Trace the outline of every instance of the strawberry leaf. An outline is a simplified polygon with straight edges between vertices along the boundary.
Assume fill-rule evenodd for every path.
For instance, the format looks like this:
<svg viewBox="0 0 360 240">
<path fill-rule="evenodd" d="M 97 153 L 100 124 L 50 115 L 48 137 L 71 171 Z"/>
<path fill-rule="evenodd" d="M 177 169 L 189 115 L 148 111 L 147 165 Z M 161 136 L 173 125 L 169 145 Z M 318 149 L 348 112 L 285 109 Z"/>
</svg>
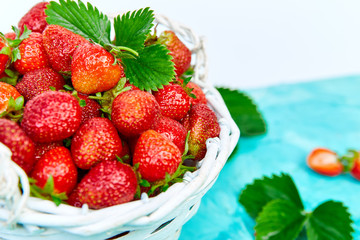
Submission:
<svg viewBox="0 0 360 240">
<path fill-rule="evenodd" d="M 86 5 L 81 1 L 76 2 L 71 0 L 59 0 L 59 3 L 52 0 L 45 11 L 47 16 L 46 21 L 50 24 L 59 25 L 71 31 L 95 42 L 101 45 L 110 44 L 111 42 L 110 37 L 111 23 L 107 16 L 102 13 L 95 7 L 94 7 L 89 3 Z"/>
<path fill-rule="evenodd" d="M 353 239 L 350 233 L 354 232 L 352 225 L 352 221 L 349 213 L 346 207 L 340 202 L 328 201 L 323 203 L 316 208 L 310 216 L 306 224 L 308 240 L 324 239 L 329 240 L 349 240 Z"/>
<path fill-rule="evenodd" d="M 128 79 L 130 83 L 142 90 L 152 90 L 156 91 L 166 85 L 172 80 L 175 75 L 173 62 L 171 60 L 172 58 L 169 54 L 169 50 L 164 46 L 159 44 L 155 44 L 138 51 L 139 55 L 138 59 L 122 59 L 125 66 L 125 74 Z"/>
<path fill-rule="evenodd" d="M 148 181 L 144 179 L 140 179 L 139 184 L 140 186 L 145 187 L 150 187 L 151 186 L 149 182 Z"/>
<path fill-rule="evenodd" d="M 21 54 L 19 49 L 18 48 L 14 48 L 16 49 L 13 49 L 12 54 L 12 62 L 14 62 L 21 59 Z"/>
<path fill-rule="evenodd" d="M 15 71 L 13 71 L 9 69 L 5 69 L 5 74 L 8 76 L 5 76 L 1 78 L 0 77 L 0 82 L 4 82 L 9 84 L 13 86 L 15 86 L 17 83 L 17 81 L 19 77 L 19 73 Z"/>
<path fill-rule="evenodd" d="M 236 90 L 231 90 L 227 88 L 217 87 L 217 91 L 218 90 L 222 96 L 228 108 L 233 119 L 240 129 L 242 136 L 251 136 L 263 134 L 266 132 L 266 124 L 261 114 L 258 110 L 257 107 L 251 98 L 244 93 Z"/>
<path fill-rule="evenodd" d="M 125 46 L 131 48 L 135 50 L 140 50 L 144 48 L 144 44 L 148 34 L 153 26 L 154 16 L 153 11 L 148 8 L 140 9 L 131 13 L 129 12 L 121 16 L 117 16 L 114 20 L 114 25 L 116 40 L 116 45 L 121 46 Z"/>
<path fill-rule="evenodd" d="M 257 223 L 255 227 L 256 235 L 256 240 L 268 239 L 269 240 L 278 240 L 282 239 L 291 240 L 295 240 L 300 233 L 307 219 L 307 217 L 298 206 L 294 205 L 291 201 L 278 199 L 270 202 L 264 207 L 262 211 L 259 215 L 256 220 Z"/>
<path fill-rule="evenodd" d="M 16 98 L 14 108 L 15 111 L 19 111 L 23 108 L 24 104 L 24 97 L 22 96 L 20 96 Z"/>
<path fill-rule="evenodd" d="M 248 214 L 254 218 L 256 218 L 266 204 L 276 199 L 280 199 L 284 200 L 291 201 L 300 209 L 304 209 L 302 202 L 297 189 L 290 175 L 286 174 L 281 174 L 280 176 L 274 175 L 270 178 L 265 176 L 263 179 L 257 179 L 251 184 L 247 185 L 240 195 L 239 201 L 244 207 Z"/>
<path fill-rule="evenodd" d="M 10 56 L 11 54 L 11 48 L 9 47 L 4 47 L 0 50 L 0 54 L 4 54 Z"/>
<path fill-rule="evenodd" d="M 59 193 L 55 193 L 54 190 L 54 180 L 52 175 L 50 175 L 47 180 L 47 181 L 42 189 L 40 187 L 36 185 L 36 180 L 32 179 L 31 181 L 30 190 L 31 195 L 45 200 L 52 200 L 58 207 L 65 200 L 69 199 L 68 198 L 65 192 Z"/>
</svg>

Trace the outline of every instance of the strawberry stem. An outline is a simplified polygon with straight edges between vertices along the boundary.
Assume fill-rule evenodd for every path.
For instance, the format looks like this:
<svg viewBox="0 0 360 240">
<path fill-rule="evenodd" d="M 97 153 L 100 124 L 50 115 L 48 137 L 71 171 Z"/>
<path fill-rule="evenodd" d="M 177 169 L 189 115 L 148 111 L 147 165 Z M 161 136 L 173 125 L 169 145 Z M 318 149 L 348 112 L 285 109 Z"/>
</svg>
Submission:
<svg viewBox="0 0 360 240">
<path fill-rule="evenodd" d="M 128 52 L 137 57 L 139 56 L 138 52 L 128 47 L 122 46 L 117 46 L 110 44 L 108 44 L 104 46 L 105 48 L 106 49 L 111 53 L 115 54 L 117 56 L 122 56 L 120 55 L 124 52 L 122 51 Z"/>
</svg>

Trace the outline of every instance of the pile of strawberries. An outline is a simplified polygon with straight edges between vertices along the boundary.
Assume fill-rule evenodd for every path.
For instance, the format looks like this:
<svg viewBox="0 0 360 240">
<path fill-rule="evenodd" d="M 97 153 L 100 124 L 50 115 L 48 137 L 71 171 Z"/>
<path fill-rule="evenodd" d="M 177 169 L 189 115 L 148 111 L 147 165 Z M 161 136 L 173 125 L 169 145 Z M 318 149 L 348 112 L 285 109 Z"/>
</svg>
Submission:
<svg viewBox="0 0 360 240">
<path fill-rule="evenodd" d="M 128 82 L 121 61 L 117 61 L 111 53 L 104 48 L 58 25 L 47 25 L 45 10 L 48 2 L 41 2 L 33 7 L 20 21 L 18 28 L 14 32 L 0 35 L 0 141 L 12 150 L 12 158 L 28 175 L 32 186 L 31 191 L 34 196 L 55 200 L 79 207 L 86 203 L 91 209 L 98 209 L 131 201 L 138 198 L 141 191 L 154 195 L 165 190 L 173 183 L 179 181 L 185 170 L 194 169 L 185 162 L 195 163 L 203 158 L 206 152 L 206 139 L 219 136 L 220 128 L 215 113 L 206 105 L 207 101 L 200 87 L 183 76 L 184 72 L 191 68 L 191 52 L 172 31 L 166 31 L 156 40 L 167 47 L 174 62 L 176 77 L 157 91 L 143 91 Z"/>
</svg>

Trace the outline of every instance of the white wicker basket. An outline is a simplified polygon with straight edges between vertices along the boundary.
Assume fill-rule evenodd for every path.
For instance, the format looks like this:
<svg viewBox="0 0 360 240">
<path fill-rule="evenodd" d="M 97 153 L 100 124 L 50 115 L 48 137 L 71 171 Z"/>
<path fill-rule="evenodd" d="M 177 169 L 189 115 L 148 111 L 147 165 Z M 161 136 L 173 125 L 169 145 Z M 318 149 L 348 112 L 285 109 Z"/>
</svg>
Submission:
<svg viewBox="0 0 360 240">
<path fill-rule="evenodd" d="M 184 177 L 184 181 L 173 185 L 165 192 L 149 199 L 146 194 L 141 195 L 141 200 L 97 210 L 89 210 L 85 204 L 81 209 L 63 204 L 57 207 L 53 202 L 29 197 L 29 184 L 26 174 L 10 159 L 11 151 L 0 143 L 0 239 L 83 239 L 89 240 L 94 239 L 98 240 L 107 238 L 124 240 L 133 239 L 161 240 L 178 238 L 182 227 L 198 210 L 202 196 L 209 190 L 216 180 L 220 172 L 237 143 L 240 133 L 238 128 L 232 119 L 221 96 L 216 89 L 206 82 L 207 72 L 206 58 L 203 39 L 197 37 L 192 30 L 184 26 L 177 24 L 162 16 L 156 16 L 156 21 L 168 29 L 172 30 L 190 45 L 193 53 L 193 62 L 195 69 L 194 81 L 201 86 L 207 97 L 209 106 L 215 111 L 218 117 L 221 129 L 220 137 L 207 140 L 207 152 L 205 158 L 197 164 L 199 169 L 192 173 L 187 172 Z M 22 192 L 18 188 L 19 179 L 23 187 Z"/>
</svg>

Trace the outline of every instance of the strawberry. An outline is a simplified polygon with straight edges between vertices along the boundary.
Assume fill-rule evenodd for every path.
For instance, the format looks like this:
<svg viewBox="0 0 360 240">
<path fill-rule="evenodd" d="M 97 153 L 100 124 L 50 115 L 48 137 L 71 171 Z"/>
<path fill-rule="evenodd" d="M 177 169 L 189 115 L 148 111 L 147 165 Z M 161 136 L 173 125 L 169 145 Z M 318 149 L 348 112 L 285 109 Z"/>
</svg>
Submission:
<svg viewBox="0 0 360 240">
<path fill-rule="evenodd" d="M 56 25 L 48 25 L 45 29 L 43 33 L 43 42 L 45 50 L 48 55 L 51 66 L 56 72 L 59 72 L 69 74 L 71 70 L 71 63 L 73 54 L 76 48 L 82 44 L 89 43 L 86 39 L 81 36 L 70 31 L 60 26 Z"/>
<path fill-rule="evenodd" d="M 350 173 L 355 179 L 360 180 L 360 157 L 358 156 L 355 160 L 353 164 L 353 166 L 350 172 Z"/>
<path fill-rule="evenodd" d="M 121 162 L 131 165 L 131 158 L 130 149 L 128 144 L 127 141 L 122 140 L 122 149 L 118 157 L 123 161 Z"/>
<path fill-rule="evenodd" d="M 19 92 L 27 101 L 44 92 L 50 90 L 50 86 L 56 90 L 61 90 L 66 83 L 64 79 L 61 75 L 50 68 L 46 67 L 47 68 L 42 68 L 30 71 L 26 73 L 23 77 L 20 82 L 17 83 L 16 88 Z"/>
<path fill-rule="evenodd" d="M 170 85 L 166 85 L 161 89 L 153 93 L 157 102 L 158 102 L 161 110 L 161 114 L 164 116 L 169 117 L 173 119 L 178 120 L 182 119 L 187 113 L 190 109 L 190 98 L 184 90 L 180 85 L 173 83 L 168 84 Z"/>
<path fill-rule="evenodd" d="M 69 137 L 74 134 L 81 122 L 81 108 L 77 99 L 68 93 L 64 92 L 51 91 L 47 91 L 35 97 L 26 104 L 24 111 L 23 119 L 21 125 L 26 133 L 36 142 L 50 142 L 62 140 Z"/>
<path fill-rule="evenodd" d="M 0 82 L 0 114 L 4 112 L 8 107 L 8 103 L 11 96 L 14 100 L 22 95 L 16 90 L 16 88 L 9 84 L 4 82 Z"/>
<path fill-rule="evenodd" d="M 175 173 L 181 162 L 181 153 L 178 147 L 168 139 L 163 136 L 159 133 L 153 130 L 148 130 L 141 134 L 137 142 L 133 156 L 133 164 L 139 164 L 138 170 L 142 178 L 150 182 L 164 180 L 167 174 L 171 175 Z"/>
<path fill-rule="evenodd" d="M 92 44 L 84 44 L 76 49 L 74 52 L 73 59 L 71 64 L 72 78 L 71 78 L 74 88 L 79 92 L 86 94 L 91 94 L 105 91 L 109 90 L 115 86 L 124 74 L 122 70 L 118 64 L 114 64 L 114 57 L 102 47 L 98 45 Z"/>
<path fill-rule="evenodd" d="M 191 52 L 182 41 L 178 38 L 174 32 L 170 31 L 165 31 L 159 36 L 158 41 L 160 44 L 164 44 L 169 50 L 170 54 L 173 58 L 175 69 L 177 76 L 181 76 L 190 66 L 191 62 Z"/>
<path fill-rule="evenodd" d="M 205 104 L 197 104 L 192 106 L 188 115 L 183 119 L 181 121 L 185 128 L 189 131 L 191 131 L 188 142 L 189 146 L 189 154 L 193 155 L 195 160 L 200 160 L 205 157 L 206 151 L 206 139 L 211 138 L 218 137 L 220 132 L 220 127 L 217 121 L 217 118 L 214 112 Z"/>
<path fill-rule="evenodd" d="M 11 49 L 8 45 L 7 41 L 6 40 L 4 35 L 3 37 L 0 33 L 0 75 L 3 73 L 8 66 L 10 62 L 11 50 Z"/>
<path fill-rule="evenodd" d="M 16 33 L 14 32 L 9 32 L 5 34 L 5 37 L 9 39 L 14 40 L 16 39 Z"/>
<path fill-rule="evenodd" d="M 30 71 L 41 68 L 48 67 L 49 63 L 47 55 L 44 48 L 43 43 L 42 34 L 34 32 L 35 33 L 31 33 L 29 37 L 21 42 L 18 48 L 20 52 L 21 58 L 14 62 L 14 67 L 19 73 L 24 74 Z"/>
<path fill-rule="evenodd" d="M 184 151 L 187 132 L 183 125 L 182 125 L 177 121 L 173 119 L 166 117 L 160 117 L 160 118 L 156 120 L 152 126 L 152 129 L 159 133 L 173 142 L 179 149 L 182 154 Z"/>
<path fill-rule="evenodd" d="M 191 93 L 194 94 L 196 98 L 192 98 L 191 96 L 190 100 L 192 105 L 199 104 L 197 103 L 207 104 L 207 100 L 205 95 L 201 88 L 197 84 L 193 82 L 189 82 L 186 86 L 191 89 L 192 89 Z"/>
<path fill-rule="evenodd" d="M 112 105 L 112 109 L 111 118 L 118 131 L 123 135 L 127 137 L 131 137 L 136 136 L 149 129 L 153 123 L 155 119 L 159 116 L 160 112 L 159 106 L 154 97 L 154 96 L 147 92 L 139 90 L 134 90 L 130 91 L 127 91 L 120 94 L 115 98 Z"/>
<path fill-rule="evenodd" d="M 54 149 L 55 148 L 63 146 L 63 142 L 61 141 L 56 141 L 58 142 L 41 143 L 35 143 L 35 154 L 34 154 L 36 161 L 37 162 L 42 156 L 43 155 L 50 150 Z"/>
<path fill-rule="evenodd" d="M 324 148 L 314 148 L 307 157 L 307 164 L 311 169 L 320 174 L 330 176 L 336 176 L 342 173 L 343 169 L 343 166 L 339 160 L 337 154 L 334 152 L 328 149 Z"/>
<path fill-rule="evenodd" d="M 32 169 L 35 162 L 34 153 L 35 149 L 33 141 L 28 137 L 18 124 L 10 120 L 6 119 L 0 119 L 0 142 L 7 146 L 11 150 L 12 154 L 12 160 L 16 163 L 28 174 L 30 173 Z"/>
<path fill-rule="evenodd" d="M 38 3 L 29 10 L 20 20 L 18 24 L 19 29 L 20 29 L 22 33 L 24 29 L 24 25 L 26 25 L 28 29 L 32 30 L 32 32 L 37 32 L 42 33 L 46 26 L 47 26 L 45 10 L 47 6 L 50 3 L 46 2 L 41 2 L 39 3 Z"/>
<path fill-rule="evenodd" d="M 64 147 L 57 147 L 52 149 L 47 152 L 39 159 L 35 165 L 33 170 L 30 176 L 36 180 L 36 185 L 43 189 L 49 178 L 51 174 L 53 178 L 54 184 L 54 193 L 61 193 L 66 192 L 66 194 L 70 194 L 77 182 L 77 170 L 75 165 L 71 157 L 70 151 Z"/>
<path fill-rule="evenodd" d="M 123 164 L 115 160 L 111 161 L 103 161 L 93 167 L 84 177 L 69 197 L 68 203 L 72 205 L 80 207 L 81 205 L 86 203 L 92 209 L 99 209 L 119 204 L 128 202 L 134 199 L 135 194 L 137 190 L 137 178 L 132 168 L 128 165 Z"/>
<path fill-rule="evenodd" d="M 85 106 L 82 106 L 81 109 L 82 114 L 81 119 L 81 124 L 82 124 L 88 120 L 95 117 L 101 117 L 101 107 L 98 103 L 98 102 L 92 99 L 90 99 L 88 95 L 83 94 L 79 93 L 78 96 L 80 100 L 84 100 L 85 102 Z"/>
<path fill-rule="evenodd" d="M 112 122 L 108 118 L 103 118 L 95 117 L 85 122 L 76 132 L 73 137 L 71 147 L 71 151 L 75 164 L 80 168 L 85 169 L 89 169 L 98 163 L 102 161 L 106 161 L 115 160 L 116 156 L 120 156 L 122 148 L 121 140 Z"/>
</svg>

